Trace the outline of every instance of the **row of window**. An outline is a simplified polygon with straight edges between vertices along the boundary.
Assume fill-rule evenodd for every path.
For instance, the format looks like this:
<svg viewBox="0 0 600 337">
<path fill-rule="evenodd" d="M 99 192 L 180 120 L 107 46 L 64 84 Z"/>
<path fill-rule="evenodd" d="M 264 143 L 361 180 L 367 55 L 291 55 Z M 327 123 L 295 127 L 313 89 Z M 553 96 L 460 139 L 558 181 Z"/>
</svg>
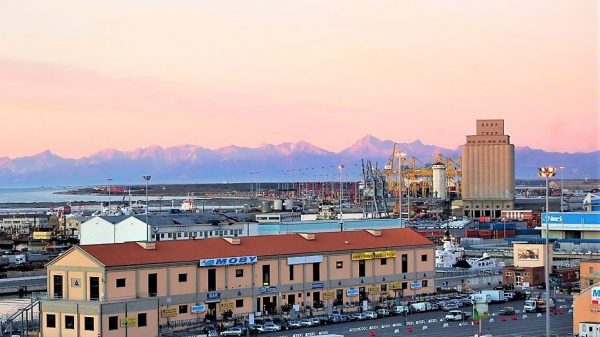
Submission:
<svg viewBox="0 0 600 337">
<path fill-rule="evenodd" d="M 234 236 L 242 235 L 242 229 L 231 229 L 229 230 L 202 231 L 194 232 L 178 232 L 158 233 L 161 239 L 169 238 L 167 239 L 180 238 L 186 238 L 190 237 L 207 238 L 215 236 L 225 236 L 229 235 Z M 152 234 L 152 238 L 156 239 L 155 234 Z"/>
<path fill-rule="evenodd" d="M 497 140 L 499 141 L 493 140 L 488 140 L 487 143 L 493 143 L 493 144 L 497 143 L 502 144 L 506 144 L 506 140 Z M 485 141 L 480 141 L 482 140 L 474 141 L 469 140 L 468 143 L 475 144 L 473 143 L 484 144 L 487 142 Z"/>
<path fill-rule="evenodd" d="M 75 315 L 65 315 L 64 320 L 64 328 L 68 330 L 75 330 Z M 84 331 L 95 331 L 95 317 L 84 317 Z M 46 328 L 56 328 L 56 314 L 46 314 Z M 147 326 L 147 313 L 139 313 L 137 316 L 137 327 L 143 327 Z M 119 325 L 118 322 L 118 316 L 109 316 L 109 330 L 117 330 Z M 187 313 L 187 305 L 185 309 Z M 181 305 L 180 307 L 180 314 L 181 312 Z"/>
<path fill-rule="evenodd" d="M 216 289 L 216 269 L 208 269 L 208 290 L 212 291 Z M 270 265 L 263 265 L 262 267 L 263 285 L 270 285 Z M 321 263 L 312 263 L 313 278 L 312 281 L 320 281 L 320 267 Z M 403 253 L 402 258 L 401 273 L 408 273 L 408 255 Z M 366 277 L 366 260 L 359 260 L 359 277 Z M 120 278 L 116 280 L 116 288 L 126 287 L 126 278 Z M 295 275 L 295 265 L 289 265 L 289 279 L 294 281 Z M 181 273 L 177 275 L 179 283 L 187 282 L 188 278 L 186 273 Z M 235 269 L 235 277 L 244 277 L 244 269 Z M 428 262 L 428 254 L 421 254 L 421 262 Z M 343 269 L 343 261 L 336 261 L 336 269 Z M 379 259 L 381 265 L 387 265 L 387 258 Z"/>
</svg>

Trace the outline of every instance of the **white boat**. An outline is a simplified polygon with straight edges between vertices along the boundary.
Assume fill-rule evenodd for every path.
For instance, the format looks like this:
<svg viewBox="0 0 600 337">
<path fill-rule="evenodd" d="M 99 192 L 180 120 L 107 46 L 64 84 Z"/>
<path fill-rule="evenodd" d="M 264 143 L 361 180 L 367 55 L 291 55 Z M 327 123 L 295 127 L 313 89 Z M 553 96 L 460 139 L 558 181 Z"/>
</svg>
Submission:
<svg viewBox="0 0 600 337">
<path fill-rule="evenodd" d="M 449 237 L 449 235 L 445 235 L 443 239 L 443 243 L 442 247 L 437 247 L 435 253 L 435 268 L 450 268 L 454 267 L 459 260 L 464 258 L 464 248 L 459 245 L 456 241 L 454 237 Z"/>
<path fill-rule="evenodd" d="M 465 253 L 465 249 L 457 243 L 456 238 L 450 236 L 448 231 L 442 240 L 443 245 L 441 247 L 437 247 L 435 253 L 435 265 L 436 269 L 467 269 L 473 272 L 496 272 L 504 267 L 504 263 L 499 261 L 485 253 L 480 258 L 471 258 L 467 259 L 464 257 Z"/>
</svg>

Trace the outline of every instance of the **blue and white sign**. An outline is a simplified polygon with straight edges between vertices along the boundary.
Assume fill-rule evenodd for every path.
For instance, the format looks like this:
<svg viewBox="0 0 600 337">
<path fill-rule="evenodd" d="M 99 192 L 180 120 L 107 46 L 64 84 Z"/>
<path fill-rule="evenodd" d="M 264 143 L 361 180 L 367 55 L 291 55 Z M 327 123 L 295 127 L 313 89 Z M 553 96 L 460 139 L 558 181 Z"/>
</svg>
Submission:
<svg viewBox="0 0 600 337">
<path fill-rule="evenodd" d="M 191 307 L 191 312 L 192 314 L 196 314 L 206 312 L 207 308 L 208 307 L 204 304 L 198 304 Z"/>
<path fill-rule="evenodd" d="M 564 213 L 556 212 L 551 212 L 547 213 L 542 213 L 542 219 L 541 227 L 546 224 L 546 220 L 550 224 L 580 225 L 600 225 L 600 212 L 562 212 Z"/>
<path fill-rule="evenodd" d="M 348 297 L 352 297 L 360 295 L 359 294 L 359 292 L 357 288 L 349 288 L 348 290 L 347 288 L 346 294 Z"/>
<path fill-rule="evenodd" d="M 275 293 L 278 291 L 277 288 L 278 287 L 272 286 L 270 287 L 260 287 L 258 290 L 258 294 L 266 294 Z"/>
<path fill-rule="evenodd" d="M 234 265 L 252 264 L 257 263 L 257 256 L 241 256 L 239 257 L 228 257 L 222 258 L 204 259 L 199 261 L 199 267 L 214 267 Z"/>
<path fill-rule="evenodd" d="M 422 286 L 421 282 L 419 281 L 413 281 L 411 284 L 411 289 L 420 289 Z"/>
<path fill-rule="evenodd" d="M 596 305 L 600 304 L 600 287 L 593 287 L 592 289 L 591 302 Z"/>
<path fill-rule="evenodd" d="M 209 292 L 207 293 L 206 294 L 206 301 L 204 302 L 211 303 L 220 302 L 221 300 L 221 293 L 219 292 Z"/>
<path fill-rule="evenodd" d="M 311 288 L 314 289 L 323 289 L 324 287 L 324 283 L 322 282 L 314 282 L 311 284 Z"/>
</svg>

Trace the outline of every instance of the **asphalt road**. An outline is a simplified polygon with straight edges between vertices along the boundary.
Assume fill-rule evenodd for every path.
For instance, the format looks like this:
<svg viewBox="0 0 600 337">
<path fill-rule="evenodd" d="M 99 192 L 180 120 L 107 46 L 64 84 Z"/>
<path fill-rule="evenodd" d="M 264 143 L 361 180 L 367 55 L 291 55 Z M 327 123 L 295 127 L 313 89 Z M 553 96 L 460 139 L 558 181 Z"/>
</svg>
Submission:
<svg viewBox="0 0 600 337">
<path fill-rule="evenodd" d="M 371 331 L 378 337 L 385 336 L 438 336 L 463 337 L 476 335 L 479 327 L 470 323 L 449 322 L 444 327 L 445 322 L 440 320 L 446 314 L 440 311 L 408 315 L 406 322 L 403 316 L 390 317 L 372 320 L 358 321 L 285 331 L 259 335 L 271 337 L 307 337 L 322 334 L 338 334 L 348 337 L 369 336 Z M 504 304 L 495 304 L 490 306 L 491 317 L 483 321 L 482 332 L 493 335 L 493 337 L 522 337 L 545 336 L 545 313 L 539 317 L 534 313 L 527 313 L 525 319 L 522 312 L 516 315 L 516 321 L 509 317 L 504 321 L 496 313 L 506 306 L 511 306 L 520 311 L 524 305 L 523 301 L 517 301 Z M 569 312 L 572 302 L 569 298 L 566 302 L 558 302 L 559 313 L 551 316 L 551 334 L 558 336 L 572 336 L 572 324 L 573 314 Z M 467 312 L 471 309 L 466 307 L 462 310 Z M 412 327 L 412 332 L 407 331 L 408 327 Z"/>
</svg>

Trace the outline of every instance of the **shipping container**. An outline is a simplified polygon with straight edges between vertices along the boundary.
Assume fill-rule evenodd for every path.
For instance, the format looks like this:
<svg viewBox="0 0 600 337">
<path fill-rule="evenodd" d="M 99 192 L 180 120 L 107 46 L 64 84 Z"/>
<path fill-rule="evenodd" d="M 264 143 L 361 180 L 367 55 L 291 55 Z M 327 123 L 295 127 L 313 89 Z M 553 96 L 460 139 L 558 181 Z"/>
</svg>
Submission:
<svg viewBox="0 0 600 337">
<path fill-rule="evenodd" d="M 492 230 L 504 230 L 502 229 L 512 230 L 516 229 L 516 224 L 514 223 L 493 223 L 491 227 Z"/>
<path fill-rule="evenodd" d="M 479 230 L 473 229 L 471 230 L 465 230 L 465 237 L 479 237 Z"/>
<path fill-rule="evenodd" d="M 482 230 L 486 230 L 490 229 L 490 224 L 488 223 L 479 223 L 477 227 L 478 229 Z"/>
</svg>

